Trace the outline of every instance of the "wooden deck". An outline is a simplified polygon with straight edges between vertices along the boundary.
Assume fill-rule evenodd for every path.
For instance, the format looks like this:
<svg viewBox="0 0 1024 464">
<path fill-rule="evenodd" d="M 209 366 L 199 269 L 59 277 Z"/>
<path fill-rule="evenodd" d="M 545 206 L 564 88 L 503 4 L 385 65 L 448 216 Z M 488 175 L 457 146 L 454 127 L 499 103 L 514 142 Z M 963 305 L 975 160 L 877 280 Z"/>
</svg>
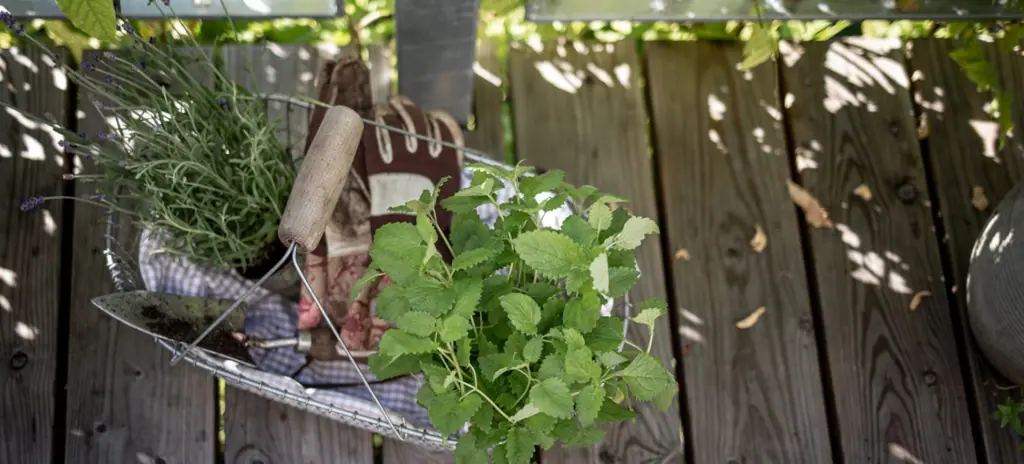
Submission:
<svg viewBox="0 0 1024 464">
<path fill-rule="evenodd" d="M 645 407 L 638 421 L 617 427 L 594 449 L 539 452 L 542 463 L 688 462 L 692 464 L 949 463 L 1024 464 L 1020 440 L 991 417 L 996 405 L 1015 391 L 981 359 L 965 326 L 964 280 L 969 250 L 989 212 L 1013 183 L 1024 178 L 1024 148 L 1018 138 L 998 150 L 996 123 L 983 110 L 988 96 L 977 93 L 947 56 L 952 44 L 937 40 L 914 41 L 911 53 L 891 42 L 853 39 L 789 47 L 784 61 L 738 72 L 740 45 L 712 42 L 517 45 L 503 63 L 484 45 L 479 59 L 488 72 L 477 78 L 473 146 L 504 157 L 508 129 L 516 157 L 538 167 L 565 169 L 570 180 L 629 196 L 633 212 L 661 220 L 662 238 L 645 244 L 639 255 L 643 275 L 635 297 L 662 296 L 678 309 L 658 327 L 654 352 L 673 365 L 682 386 L 680 400 L 664 413 Z M 60 181 L 76 160 L 60 152 L 52 133 L 4 110 L 0 113 L 0 313 L 0 463 L 408 463 L 450 462 L 453 458 L 387 440 L 377 446 L 371 435 L 231 388 L 219 399 L 215 380 L 190 366 L 168 367 L 168 354 L 144 336 L 102 315 L 88 299 L 112 291 L 102 252 L 101 212 L 80 204 L 52 202 L 27 214 L 18 210 L 21 200 L 34 195 L 81 194 L 84 186 Z M 80 109 L 73 92 L 37 53 L 0 51 L 0 98 L 27 111 L 86 128 L 96 123 Z M 261 64 L 276 70 L 256 84 L 262 89 L 311 95 L 322 49 L 275 46 Z M 787 179 L 801 184 L 828 210 L 834 228 L 814 228 L 789 198 Z M 993 50 L 1001 81 L 1017 95 L 1024 94 L 1024 58 Z M 766 311 L 750 328 L 736 324 L 761 306 Z M 1024 127 L 1024 97 L 1016 98 L 1014 112 L 1018 127 Z M 511 129 L 502 119 L 504 98 L 511 102 Z M 750 243 L 760 230 L 768 241 L 760 252 Z M 922 291 L 930 292 L 915 309 L 910 302 Z M 980 209 L 976 191 L 983 192 L 990 205 Z"/>
</svg>

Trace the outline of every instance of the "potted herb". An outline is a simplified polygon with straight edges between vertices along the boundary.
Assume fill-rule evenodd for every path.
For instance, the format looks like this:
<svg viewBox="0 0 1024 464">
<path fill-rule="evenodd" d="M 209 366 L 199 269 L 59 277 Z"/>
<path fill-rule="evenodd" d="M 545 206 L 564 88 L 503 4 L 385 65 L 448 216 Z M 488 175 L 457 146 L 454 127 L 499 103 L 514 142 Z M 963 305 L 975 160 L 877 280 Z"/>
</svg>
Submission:
<svg viewBox="0 0 1024 464">
<path fill-rule="evenodd" d="M 488 449 L 496 462 L 529 463 L 536 445 L 549 449 L 557 439 L 567 446 L 588 446 L 602 440 L 606 431 L 595 425 L 634 418 L 630 398 L 653 402 L 667 410 L 678 390 L 674 377 L 650 351 L 651 339 L 636 344 L 624 339 L 622 318 L 601 315 L 601 306 L 611 299 L 624 297 L 639 277 L 634 254 L 644 238 L 659 231 L 656 222 L 613 207 L 624 199 L 601 193 L 591 186 L 574 187 L 563 181 L 564 173 L 556 170 L 533 176 L 530 168 L 519 166 L 509 170 L 483 165 L 470 165 L 475 172 L 471 186 L 440 202 L 442 207 L 455 213 L 450 236 L 441 238 L 455 258 L 448 266 L 434 246 L 439 231 L 433 214 L 438 189 L 395 209 L 416 214 L 416 222 L 383 225 L 375 234 L 371 248 L 372 267 L 353 289 L 352 296 L 384 275 L 392 282 L 382 290 L 376 306 L 377 316 L 396 325 L 382 336 L 378 352 L 369 358 L 370 371 L 380 379 L 412 374 L 425 377 L 416 401 L 427 409 L 432 425 L 445 436 L 457 434 L 469 424 L 457 443 L 456 456 L 458 463 L 486 463 Z M 667 311 L 664 301 L 652 298 L 634 307 L 632 321 L 648 326 L 653 338 L 656 319 Z M 559 230 L 543 227 L 542 215 L 567 203 L 586 214 L 568 216 Z M 502 213 L 492 229 L 483 224 L 475 208 L 490 203 Z M 498 204 L 494 191 L 507 184 L 517 193 L 508 201 Z"/>
<path fill-rule="evenodd" d="M 263 100 L 233 82 L 218 69 L 212 57 L 187 34 L 188 46 L 177 48 L 140 35 L 125 21 L 118 26 L 128 44 L 115 52 L 96 54 L 82 65 L 82 71 L 65 67 L 71 79 L 92 97 L 82 103 L 93 107 L 113 127 L 94 133 L 76 133 L 57 127 L 66 138 L 62 146 L 92 160 L 96 173 L 69 177 L 97 184 L 98 195 L 78 200 L 99 204 L 130 218 L 138 227 L 159 234 L 166 253 L 187 258 L 189 262 L 222 270 L 234 269 L 251 280 L 264 275 L 285 253 L 275 234 L 296 173 L 295 162 L 287 146 L 278 141 Z M 28 40 L 45 50 L 34 38 L 26 35 Z M 46 198 L 35 198 L 33 206 Z"/>
</svg>

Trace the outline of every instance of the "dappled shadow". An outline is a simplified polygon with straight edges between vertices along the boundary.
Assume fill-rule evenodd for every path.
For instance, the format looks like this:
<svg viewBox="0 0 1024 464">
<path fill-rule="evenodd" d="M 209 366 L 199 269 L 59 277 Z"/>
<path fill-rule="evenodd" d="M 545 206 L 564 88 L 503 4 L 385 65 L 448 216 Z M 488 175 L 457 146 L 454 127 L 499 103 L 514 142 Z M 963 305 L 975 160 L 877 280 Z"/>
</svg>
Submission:
<svg viewBox="0 0 1024 464">
<path fill-rule="evenodd" d="M 626 63 L 617 63 L 607 58 L 615 53 L 616 47 L 627 45 L 608 43 L 609 44 L 560 41 L 542 42 L 538 39 L 512 45 L 516 48 L 526 47 L 547 59 L 534 60 L 533 67 L 547 83 L 567 93 L 574 94 L 586 84 L 598 83 L 610 88 L 619 87 L 628 88 L 632 86 L 634 70 Z M 570 58 L 570 47 L 573 52 Z"/>
</svg>

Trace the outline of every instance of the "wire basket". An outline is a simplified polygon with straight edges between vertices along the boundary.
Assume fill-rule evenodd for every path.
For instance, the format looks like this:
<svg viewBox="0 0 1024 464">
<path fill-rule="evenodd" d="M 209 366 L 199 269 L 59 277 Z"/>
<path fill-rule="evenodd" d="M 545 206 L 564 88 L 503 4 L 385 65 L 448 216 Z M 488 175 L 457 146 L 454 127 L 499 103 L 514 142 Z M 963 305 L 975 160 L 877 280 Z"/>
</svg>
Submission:
<svg viewBox="0 0 1024 464">
<path fill-rule="evenodd" d="M 375 388 L 362 375 L 370 370 L 364 362 L 358 366 L 361 383 L 334 388 L 309 388 L 292 377 L 267 371 L 256 364 L 248 365 L 234 358 L 200 346 L 188 348 L 190 341 L 156 337 L 155 341 L 173 354 L 175 359 L 182 359 L 224 381 L 227 385 L 352 426 L 378 433 L 386 437 L 409 442 L 428 448 L 446 450 L 453 449 L 458 439 L 443 436 L 423 420 L 398 411 L 422 410 L 414 401 L 415 390 L 403 399 L 399 407 L 385 406 L 371 390 Z M 108 268 L 117 292 L 122 293 L 154 289 L 148 288 L 140 270 L 140 264 L 146 256 L 145 248 L 139 245 L 145 232 L 121 226 L 121 219 L 116 211 L 110 209 L 107 214 L 104 251 Z M 268 115 L 283 115 L 284 122 L 276 125 L 278 138 L 297 154 L 303 149 L 312 104 L 296 98 L 278 95 L 263 95 Z M 603 310 L 604 314 L 622 317 L 625 331 L 628 327 L 631 305 L 628 296 L 609 303 Z M 511 168 L 470 150 L 461 147 L 467 161 Z M 258 288 L 268 292 L 279 290 L 264 282 L 256 282 L 236 276 L 249 289 Z M 139 330 L 149 332 L 131 323 L 131 319 L 107 310 L 112 317 Z M 353 394 L 353 388 L 367 388 L 372 400 Z M 199 267 L 192 268 L 186 263 L 184 267 L 201 280 L 203 276 Z M 422 378 L 408 376 L 405 380 L 417 387 L 422 384 Z M 468 171 L 463 173 L 463 185 L 469 182 Z M 317 361 L 325 363 L 345 363 L 349 361 Z M 140 308 L 127 308 L 123 311 L 138 311 Z M 356 369 L 354 359 L 348 369 Z M 246 298 L 244 293 L 233 298 Z M 301 267 L 296 258 L 295 268 Z M 385 129 L 405 132 L 397 128 Z M 376 124 L 373 120 L 364 123 Z"/>
</svg>

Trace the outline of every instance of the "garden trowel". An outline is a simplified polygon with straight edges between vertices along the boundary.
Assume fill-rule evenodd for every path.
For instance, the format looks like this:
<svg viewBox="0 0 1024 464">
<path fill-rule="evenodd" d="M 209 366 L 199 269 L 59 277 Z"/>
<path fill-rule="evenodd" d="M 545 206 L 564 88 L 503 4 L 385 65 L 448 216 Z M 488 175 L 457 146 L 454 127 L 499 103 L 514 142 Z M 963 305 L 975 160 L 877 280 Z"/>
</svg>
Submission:
<svg viewBox="0 0 1024 464">
<path fill-rule="evenodd" d="M 195 339 L 235 302 L 235 300 L 204 298 L 137 290 L 100 296 L 92 299 L 93 304 L 115 319 L 146 334 L 177 344 L 186 344 Z M 233 311 L 229 317 L 212 330 L 199 346 L 205 349 L 244 364 L 255 366 L 244 343 L 244 311 Z"/>
</svg>

